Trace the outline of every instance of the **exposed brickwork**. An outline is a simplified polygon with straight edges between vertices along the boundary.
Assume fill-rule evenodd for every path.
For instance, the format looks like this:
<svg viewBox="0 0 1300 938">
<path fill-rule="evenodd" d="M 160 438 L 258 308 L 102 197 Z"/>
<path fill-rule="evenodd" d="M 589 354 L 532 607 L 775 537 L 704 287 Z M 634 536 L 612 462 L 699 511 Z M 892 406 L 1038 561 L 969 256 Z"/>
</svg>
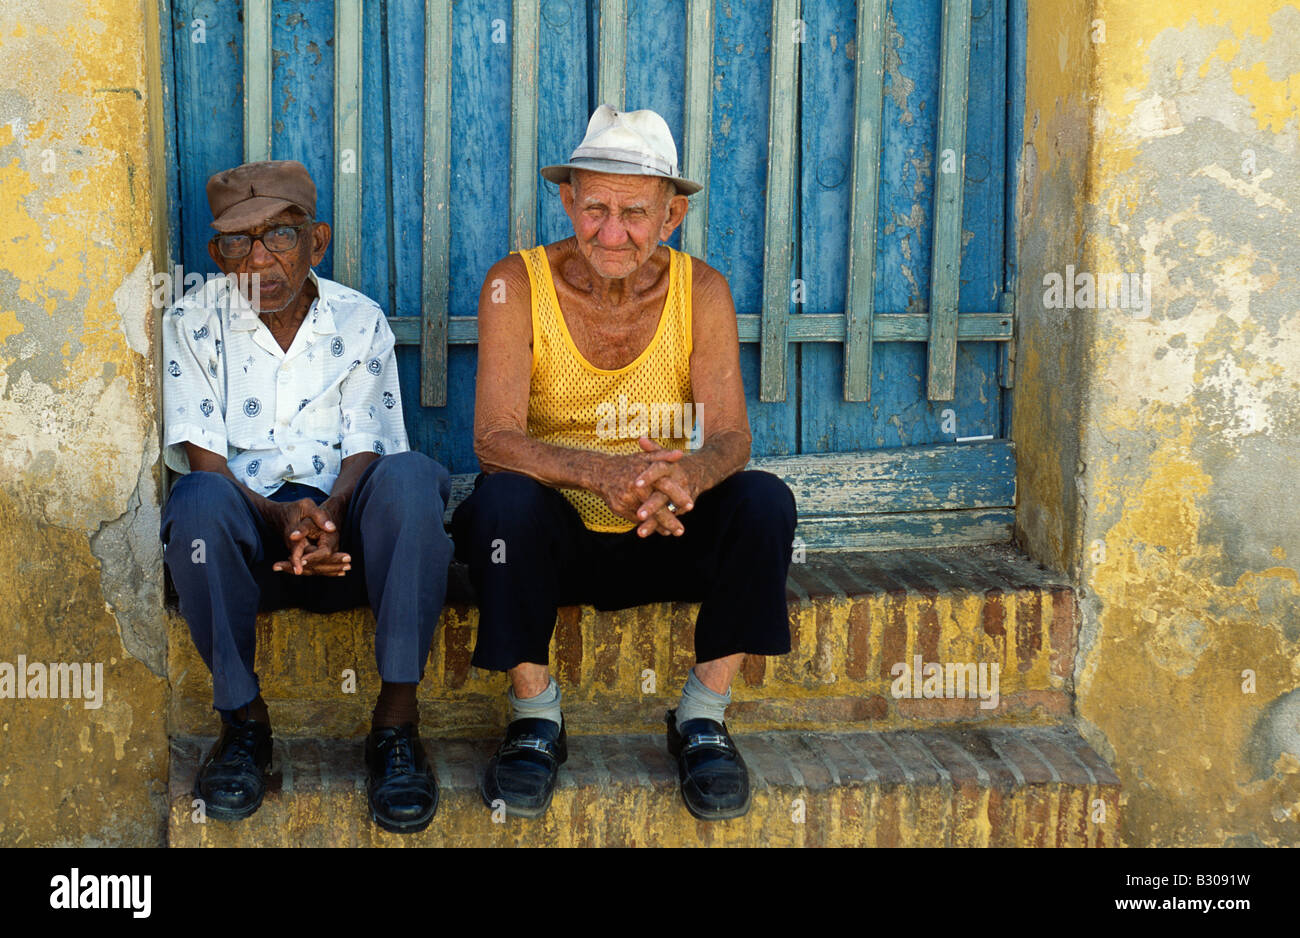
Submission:
<svg viewBox="0 0 1300 938">
<path fill-rule="evenodd" d="M 882 680 L 892 681 L 891 669 L 895 663 L 907 661 L 906 599 L 904 594 L 893 594 L 888 598 L 886 616 L 883 621 L 884 628 L 881 638 L 881 657 L 879 665 L 879 673 Z"/>
<path fill-rule="evenodd" d="M 1017 597 L 1016 632 L 1017 665 L 1022 672 L 1028 671 L 1032 666 L 1043 645 L 1042 595 L 1035 587 L 1025 587 Z"/>
<path fill-rule="evenodd" d="M 967 721 L 1017 723 L 1053 721 L 1068 714 L 1077 617 L 1073 592 L 1061 580 L 1008 551 L 955 550 L 812 555 L 789 580 L 792 652 L 782 657 L 749 659 L 734 687 L 733 719 L 749 729 L 850 728 L 879 729 Z M 572 606 L 560 611 L 551 655 L 574 733 L 641 732 L 656 728 L 665 708 L 674 705 L 687 669 L 694 663 L 693 623 L 699 606 L 686 603 L 657 603 L 613 613 Z M 259 617 L 258 668 L 279 734 L 343 736 L 365 725 L 379 683 L 373 659 L 373 616 L 364 608 L 325 617 L 289 610 Z M 446 606 L 419 695 L 429 735 L 498 735 L 505 712 L 505 676 L 471 667 L 478 609 L 460 600 Z M 892 668 L 900 662 L 912 667 L 917 654 L 926 662 L 999 664 L 1001 702 L 996 710 L 983 710 L 974 699 L 894 699 Z M 170 719 L 174 734 L 211 732 L 210 679 L 178 615 L 170 613 L 169 673 L 174 689 Z M 343 671 L 355 671 L 356 693 L 343 692 Z M 647 694 L 641 677 L 646 669 L 654 671 L 655 688 Z"/>
<path fill-rule="evenodd" d="M 582 610 L 578 607 L 561 607 L 558 612 L 553 641 L 554 651 L 553 658 L 555 675 L 558 681 L 566 685 L 578 683 L 582 678 L 583 654 L 583 637 L 579 624 Z"/>
<path fill-rule="evenodd" d="M 472 651 L 471 644 L 474 632 L 469 626 L 453 620 L 444 622 L 442 630 L 444 649 L 444 664 L 443 685 L 450 689 L 457 689 L 463 687 L 468 678 Z"/>
<path fill-rule="evenodd" d="M 742 664 L 741 673 L 742 678 L 749 687 L 757 688 L 762 686 L 766 672 L 767 664 L 767 656 L 746 656 L 746 658 Z"/>
<path fill-rule="evenodd" d="M 848 655 L 846 665 L 846 673 L 851 680 L 862 681 L 867 679 L 871 644 L 870 637 L 871 625 L 869 604 L 865 602 L 855 602 L 850 608 L 848 618 Z"/>
<path fill-rule="evenodd" d="M 1052 617 L 1049 638 L 1051 646 L 1051 660 L 1053 673 L 1063 677 L 1071 677 L 1073 672 L 1078 624 L 1078 606 L 1074 590 L 1066 588 L 1051 589 Z"/>
<path fill-rule="evenodd" d="M 985 595 L 982 617 L 982 626 L 986 634 L 1000 638 L 1005 638 L 1006 632 L 1004 624 L 1005 616 L 1002 593 L 999 589 L 990 589 Z"/>
<path fill-rule="evenodd" d="M 990 711 L 981 708 L 979 699 L 902 699 L 896 702 L 898 713 L 907 718 L 932 722 L 944 722 L 980 719 Z M 1000 696 L 998 711 L 1001 716 L 1034 716 L 1044 722 L 1052 721 L 1069 715 L 1071 706 L 1069 697 L 1062 692 L 1046 691 L 1026 691 L 1019 693 Z"/>
<path fill-rule="evenodd" d="M 762 733 L 737 735 L 755 787 L 754 806 L 744 819 L 712 825 L 692 820 L 681 803 L 675 769 L 661 734 L 575 738 L 549 815 L 537 821 L 510 820 L 496 825 L 478 793 L 479 776 L 496 743 L 492 740 L 439 740 L 428 745 L 443 792 L 438 816 L 427 832 L 407 838 L 381 832 L 367 819 L 360 740 L 276 740 L 277 785 L 255 817 L 237 824 L 193 822 L 189 789 L 202 752 L 211 741 L 185 738 L 174 741 L 172 754 L 170 843 L 183 846 L 352 845 L 750 845 L 916 846 L 1111 845 L 1118 827 L 1118 784 L 1113 775 L 1090 773 L 1076 756 L 1087 744 L 1072 730 L 1056 726 L 1016 729 L 874 733 Z M 1106 801 L 1108 815 L 1102 825 L 1091 820 L 1093 802 Z M 1026 781 L 1053 772 L 1055 781 Z"/>
</svg>

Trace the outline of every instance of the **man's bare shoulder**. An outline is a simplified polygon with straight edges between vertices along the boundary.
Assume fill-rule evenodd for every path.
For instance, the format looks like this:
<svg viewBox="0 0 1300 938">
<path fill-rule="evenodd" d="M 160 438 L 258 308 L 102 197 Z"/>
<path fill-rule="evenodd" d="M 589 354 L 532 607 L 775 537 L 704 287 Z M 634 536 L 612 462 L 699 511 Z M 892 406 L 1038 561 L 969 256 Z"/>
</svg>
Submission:
<svg viewBox="0 0 1300 938">
<path fill-rule="evenodd" d="M 500 259 L 491 266 L 485 276 L 480 295 L 480 313 L 497 309 L 504 311 L 528 307 L 531 294 L 531 283 L 525 262 L 519 253 L 514 252 Z"/>
<path fill-rule="evenodd" d="M 722 273 L 702 259 L 692 256 L 692 306 L 697 314 L 721 313 L 734 314 L 734 307 L 729 285 L 726 278 Z"/>
</svg>

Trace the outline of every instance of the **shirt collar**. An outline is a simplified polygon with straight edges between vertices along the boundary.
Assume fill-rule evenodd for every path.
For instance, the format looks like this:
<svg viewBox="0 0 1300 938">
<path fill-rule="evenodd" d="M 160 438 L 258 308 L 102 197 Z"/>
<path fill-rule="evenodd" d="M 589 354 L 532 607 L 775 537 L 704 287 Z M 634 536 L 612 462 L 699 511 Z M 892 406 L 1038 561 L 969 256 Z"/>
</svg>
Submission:
<svg viewBox="0 0 1300 938">
<path fill-rule="evenodd" d="M 234 331 L 254 332 L 261 321 L 256 312 L 240 290 L 234 277 L 227 275 L 221 283 L 217 298 L 228 314 L 229 328 Z"/>
<path fill-rule="evenodd" d="M 321 281 L 314 271 L 309 271 L 309 276 L 316 288 L 317 299 L 309 311 L 307 317 L 310 322 L 315 333 L 323 335 L 331 335 L 337 331 L 330 299 L 336 295 L 336 285 L 331 281 Z"/>
<path fill-rule="evenodd" d="M 255 332 L 261 320 L 229 274 L 223 282 L 225 287 L 217 299 L 228 309 L 230 328 L 235 331 Z M 321 281 L 313 270 L 309 270 L 308 277 L 316 288 L 318 298 L 309 309 L 307 319 L 315 333 L 327 335 L 335 333 L 336 329 L 330 298 L 335 292 L 335 284 L 331 281 Z"/>
</svg>

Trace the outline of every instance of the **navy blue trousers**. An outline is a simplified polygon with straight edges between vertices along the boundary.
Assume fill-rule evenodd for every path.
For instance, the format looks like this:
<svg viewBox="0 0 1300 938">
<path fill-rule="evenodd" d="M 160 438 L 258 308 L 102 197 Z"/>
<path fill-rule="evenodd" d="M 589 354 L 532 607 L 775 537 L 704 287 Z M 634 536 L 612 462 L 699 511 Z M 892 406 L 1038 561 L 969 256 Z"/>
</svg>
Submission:
<svg viewBox="0 0 1300 938">
<path fill-rule="evenodd" d="M 260 691 L 254 665 L 257 611 L 299 606 L 314 612 L 330 612 L 370 604 L 377 620 L 375 651 L 379 674 L 384 681 L 414 683 L 421 679 L 445 596 L 452 545 L 441 520 L 451 484 L 446 468 L 419 452 L 381 456 L 367 467 L 354 491 L 341 535 L 341 550 L 352 556 L 351 570 L 343 577 L 302 576 L 272 571 L 272 564 L 289 556 L 281 533 L 270 529 L 233 481 L 217 473 L 197 471 L 183 476 L 174 485 L 163 512 L 161 530 L 165 562 L 179 596 L 181 610 L 199 652 L 213 676 L 214 707 L 226 716 L 252 701 Z M 328 496 L 316 488 L 288 482 L 270 497 L 280 503 L 309 497 L 319 504 Z"/>
<path fill-rule="evenodd" d="M 673 600 L 701 602 L 694 633 L 696 660 L 707 661 L 737 653 L 777 655 L 791 650 L 786 585 L 796 521 L 795 499 L 787 486 L 772 473 L 743 470 L 697 498 L 694 509 L 680 517 L 685 531 L 680 537 L 591 532 L 561 492 L 520 474 L 507 472 L 480 475 L 474 491 L 454 513 L 452 525 L 458 559 L 467 564 L 481 611 L 472 665 L 489 670 L 507 670 L 523 662 L 546 664 L 559 605 L 589 604 L 601 609 L 620 609 L 652 602 Z"/>
</svg>

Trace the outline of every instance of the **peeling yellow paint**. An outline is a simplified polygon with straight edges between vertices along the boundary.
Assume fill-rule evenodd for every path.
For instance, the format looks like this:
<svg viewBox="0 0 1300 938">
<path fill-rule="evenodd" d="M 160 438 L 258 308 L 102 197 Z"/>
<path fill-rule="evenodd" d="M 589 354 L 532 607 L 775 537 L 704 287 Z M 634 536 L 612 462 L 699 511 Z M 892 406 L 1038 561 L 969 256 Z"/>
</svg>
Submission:
<svg viewBox="0 0 1300 938">
<path fill-rule="evenodd" d="M 1252 104 L 1252 113 L 1260 128 L 1275 133 L 1283 132 L 1288 122 L 1295 121 L 1300 92 L 1300 71 L 1275 80 L 1269 73 L 1265 62 L 1255 62 L 1248 68 L 1232 68 L 1233 88 Z"/>
<path fill-rule="evenodd" d="M 1295 618 L 1300 606 L 1300 574 L 1285 562 L 1295 551 L 1257 532 L 1279 530 L 1279 521 L 1258 516 L 1290 503 L 1285 457 L 1296 452 L 1296 410 L 1300 405 L 1300 290 L 1286 252 L 1294 242 L 1295 177 L 1275 155 L 1295 156 L 1300 97 L 1283 44 L 1300 21 L 1296 5 L 1280 2 L 1146 4 L 1131 0 L 1099 0 L 1087 14 L 1105 25 L 1105 42 L 1090 43 L 1078 3 L 1062 0 L 1029 9 L 1026 135 L 1036 158 L 1031 194 L 1023 198 L 1034 269 L 1133 270 L 1150 275 L 1154 314 L 1145 320 L 1114 310 L 1079 310 L 1066 317 L 1036 308 L 1018 328 L 1016 423 L 1021 506 L 1017 529 L 1041 555 L 1080 573 L 1085 595 L 1082 654 L 1076 674 L 1077 708 L 1086 737 L 1113 763 L 1124 784 L 1126 844 L 1299 844 L 1297 760 L 1285 751 L 1261 768 L 1255 736 L 1270 707 L 1300 685 L 1300 657 Z M 1174 186 L 1167 158 L 1171 146 L 1208 150 Z M 1080 101 L 1093 107 L 1084 140 L 1076 132 Z M 1077 375 L 1082 401 L 1073 407 L 1063 381 Z M 1080 440 L 1076 467 L 1055 457 L 1075 445 Z M 1252 475 L 1251 453 L 1275 460 Z M 1243 672 L 1253 675 L 1255 692 L 1243 692 Z M 1239 553 L 1242 539 L 1252 543 L 1251 563 Z"/>
<path fill-rule="evenodd" d="M 131 0 L 43 4 L 30 0 L 5 0 L 0 15 L 0 57 L 7 107 L 15 116 L 0 127 L 0 348 L 0 588 L 14 611 L 0 658 L 24 652 L 44 659 L 104 662 L 104 703 L 99 709 L 4 700 L 7 729 L 0 741 L 0 766 L 22 766 L 22 776 L 5 774 L 6 798 L 0 801 L 0 843 L 92 843 L 154 845 L 161 841 L 163 810 L 161 788 L 166 772 L 165 682 L 134 657 L 121 655 L 123 632 L 150 624 L 118 617 L 105 602 L 105 556 L 96 555 L 92 536 L 125 516 L 134 494 L 156 503 L 156 492 L 136 487 L 156 454 L 150 393 L 150 298 L 144 289 L 127 299 L 114 295 L 151 252 L 154 212 L 143 169 L 150 165 L 145 101 L 103 89 L 144 87 L 146 37 L 141 5 Z M 130 347 L 121 309 L 125 301 L 144 340 Z"/>
</svg>

